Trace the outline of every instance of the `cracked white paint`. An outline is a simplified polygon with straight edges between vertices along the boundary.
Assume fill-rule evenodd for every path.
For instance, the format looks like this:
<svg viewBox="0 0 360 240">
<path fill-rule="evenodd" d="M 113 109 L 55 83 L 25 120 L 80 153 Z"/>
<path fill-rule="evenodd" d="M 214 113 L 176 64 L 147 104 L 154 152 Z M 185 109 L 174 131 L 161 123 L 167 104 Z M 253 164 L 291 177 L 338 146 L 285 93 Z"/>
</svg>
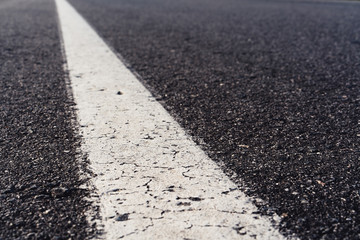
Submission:
<svg viewBox="0 0 360 240">
<path fill-rule="evenodd" d="M 92 181 L 97 190 L 91 199 L 99 202 L 104 233 L 100 238 L 113 239 L 123 238 L 130 239 L 284 239 L 272 225 L 280 220 L 275 216 L 271 219 L 256 215 L 257 209 L 251 202 L 221 170 L 185 133 L 184 131 L 125 66 L 77 12 L 65 0 L 56 0 L 74 98 L 78 109 L 77 114 L 83 136 L 82 150 L 88 154 L 92 169 L 96 175 Z M 119 90 L 123 94 L 117 94 Z"/>
</svg>

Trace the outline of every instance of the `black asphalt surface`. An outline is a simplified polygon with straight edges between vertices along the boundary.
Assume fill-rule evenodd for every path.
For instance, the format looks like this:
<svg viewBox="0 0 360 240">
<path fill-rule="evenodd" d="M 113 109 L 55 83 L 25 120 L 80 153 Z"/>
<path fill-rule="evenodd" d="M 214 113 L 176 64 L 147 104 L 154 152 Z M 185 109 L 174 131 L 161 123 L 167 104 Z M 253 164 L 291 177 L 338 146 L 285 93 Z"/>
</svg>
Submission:
<svg viewBox="0 0 360 240">
<path fill-rule="evenodd" d="M 210 157 L 219 163 L 229 175 L 237 174 L 235 180 L 247 194 L 265 200 L 256 202 L 262 214 L 278 214 L 282 218 L 281 231 L 289 236 L 295 234 L 303 239 L 360 239 L 360 153 L 359 149 L 360 125 L 360 3 L 352 2 L 253 0 L 69 0 L 111 46 L 124 57 L 131 69 L 139 75 L 142 81 L 181 124 L 208 153 Z M 78 175 L 87 170 L 85 157 L 79 151 L 80 139 L 78 135 L 71 94 L 68 89 L 58 27 L 56 10 L 53 0 L 0 0 L 0 239 L 83 239 L 92 237 L 96 230 L 86 222 L 84 212 L 90 208 L 90 203 L 83 199 L 90 194 L 80 187 L 87 179 Z"/>
<path fill-rule="evenodd" d="M 53 1 L 45 0 L 0 0 L 0 181 L 0 239 L 82 239 L 93 234 L 91 227 L 87 225 L 84 212 L 90 204 L 83 199 L 88 193 L 80 189 L 80 184 L 85 180 L 80 180 L 79 173 L 82 166 L 75 156 L 79 145 L 79 138 L 74 130 L 72 102 L 67 93 L 63 61 L 58 30 L 56 9 Z"/>
<path fill-rule="evenodd" d="M 276 213 L 282 217 L 281 230 L 285 233 L 294 233 L 303 239 L 360 239 L 360 182 L 359 147 L 360 121 L 360 3 L 338 2 L 234 0 L 69 0 L 110 45 L 123 56 L 133 70 L 141 76 L 143 82 L 164 105 L 208 152 L 212 159 L 225 165 L 224 171 L 237 173 L 237 179 L 248 195 L 262 198 L 266 203 L 256 203 L 264 214 Z"/>
</svg>

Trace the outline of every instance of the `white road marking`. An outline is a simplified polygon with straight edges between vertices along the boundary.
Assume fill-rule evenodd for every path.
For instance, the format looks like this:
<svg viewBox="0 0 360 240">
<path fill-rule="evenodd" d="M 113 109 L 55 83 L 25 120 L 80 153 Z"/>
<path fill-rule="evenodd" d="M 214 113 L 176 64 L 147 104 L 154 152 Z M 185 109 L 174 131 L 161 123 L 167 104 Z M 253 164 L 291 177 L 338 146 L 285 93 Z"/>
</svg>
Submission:
<svg viewBox="0 0 360 240">
<path fill-rule="evenodd" d="M 280 220 L 277 215 L 272 219 L 256 215 L 257 209 L 251 202 L 206 154 L 189 138 L 178 124 L 124 65 L 80 15 L 64 0 L 56 0 L 69 72 L 74 98 L 78 109 L 77 114 L 83 136 L 82 151 L 87 153 L 93 170 L 96 174 L 92 181 L 97 191 L 92 200 L 100 202 L 100 208 L 104 233 L 103 238 L 114 239 L 125 237 L 131 239 L 285 239 L 272 225 Z"/>
</svg>

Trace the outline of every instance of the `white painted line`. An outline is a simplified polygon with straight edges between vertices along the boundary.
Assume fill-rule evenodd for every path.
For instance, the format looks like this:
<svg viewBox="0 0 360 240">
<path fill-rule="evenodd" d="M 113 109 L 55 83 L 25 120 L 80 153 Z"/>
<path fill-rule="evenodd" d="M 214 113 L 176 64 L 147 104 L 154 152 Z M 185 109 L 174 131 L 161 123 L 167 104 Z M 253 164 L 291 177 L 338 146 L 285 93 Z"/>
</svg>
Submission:
<svg viewBox="0 0 360 240">
<path fill-rule="evenodd" d="M 87 153 L 93 170 L 98 175 L 92 180 L 98 192 L 93 198 L 94 202 L 99 200 L 105 239 L 116 239 L 124 237 L 128 239 L 284 239 L 273 226 L 270 219 L 254 213 L 258 211 L 251 202 L 219 168 L 185 133 L 184 131 L 125 66 L 86 22 L 65 0 L 56 0 L 74 98 L 78 109 L 77 113 L 83 136 L 82 150 Z M 276 222 L 279 218 L 275 217 Z"/>
</svg>

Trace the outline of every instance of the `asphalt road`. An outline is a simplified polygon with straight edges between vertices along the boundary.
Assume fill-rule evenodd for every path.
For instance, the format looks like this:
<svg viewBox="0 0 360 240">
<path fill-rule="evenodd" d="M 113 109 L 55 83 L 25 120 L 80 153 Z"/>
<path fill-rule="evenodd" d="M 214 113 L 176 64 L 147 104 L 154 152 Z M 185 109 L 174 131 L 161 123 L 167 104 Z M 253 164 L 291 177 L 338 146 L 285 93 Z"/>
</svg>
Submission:
<svg viewBox="0 0 360 240">
<path fill-rule="evenodd" d="M 115 0 L 71 0 L 71 2 L 109 44 L 124 57 L 132 69 L 140 75 L 142 80 L 164 105 L 207 151 L 212 159 L 225 165 L 225 171 L 233 171 L 248 194 L 266 200 L 266 204 L 257 203 L 262 212 L 268 214 L 275 212 L 282 217 L 282 230 L 292 232 L 304 239 L 360 239 L 360 181 L 359 152 L 360 80 L 360 4 L 356 3 L 287 1 L 189 0 L 172 1 L 168 0 Z"/>
<path fill-rule="evenodd" d="M 281 230 L 284 234 L 295 234 L 303 239 L 360 239 L 360 161 L 359 147 L 360 125 L 360 3 L 347 2 L 212 0 L 69 0 L 98 32 L 125 60 L 133 71 L 139 74 L 141 80 L 165 107 L 207 152 L 232 177 L 249 195 L 263 200 L 256 203 L 263 214 L 277 214 L 282 217 Z M 73 103 L 66 90 L 66 75 L 64 71 L 55 6 L 52 0 L 0 0 L 0 169 L 0 239 L 35 238 L 82 239 L 93 234 L 95 230 L 88 226 L 84 214 L 90 203 L 84 199 L 89 193 L 78 188 L 84 181 L 79 174 L 86 164 L 78 161 L 79 138 L 73 118 Z"/>
<path fill-rule="evenodd" d="M 83 181 L 79 177 L 79 172 L 82 164 L 76 159 L 76 151 L 79 144 L 79 139 L 74 131 L 73 114 L 72 108 L 73 104 L 67 93 L 63 61 L 57 24 L 56 11 L 53 1 L 41 0 L 0 0 L 0 170 L 0 239 L 68 239 L 72 238 L 81 239 L 92 234 L 83 213 L 90 204 L 84 199 L 88 192 L 78 188 Z"/>
</svg>

